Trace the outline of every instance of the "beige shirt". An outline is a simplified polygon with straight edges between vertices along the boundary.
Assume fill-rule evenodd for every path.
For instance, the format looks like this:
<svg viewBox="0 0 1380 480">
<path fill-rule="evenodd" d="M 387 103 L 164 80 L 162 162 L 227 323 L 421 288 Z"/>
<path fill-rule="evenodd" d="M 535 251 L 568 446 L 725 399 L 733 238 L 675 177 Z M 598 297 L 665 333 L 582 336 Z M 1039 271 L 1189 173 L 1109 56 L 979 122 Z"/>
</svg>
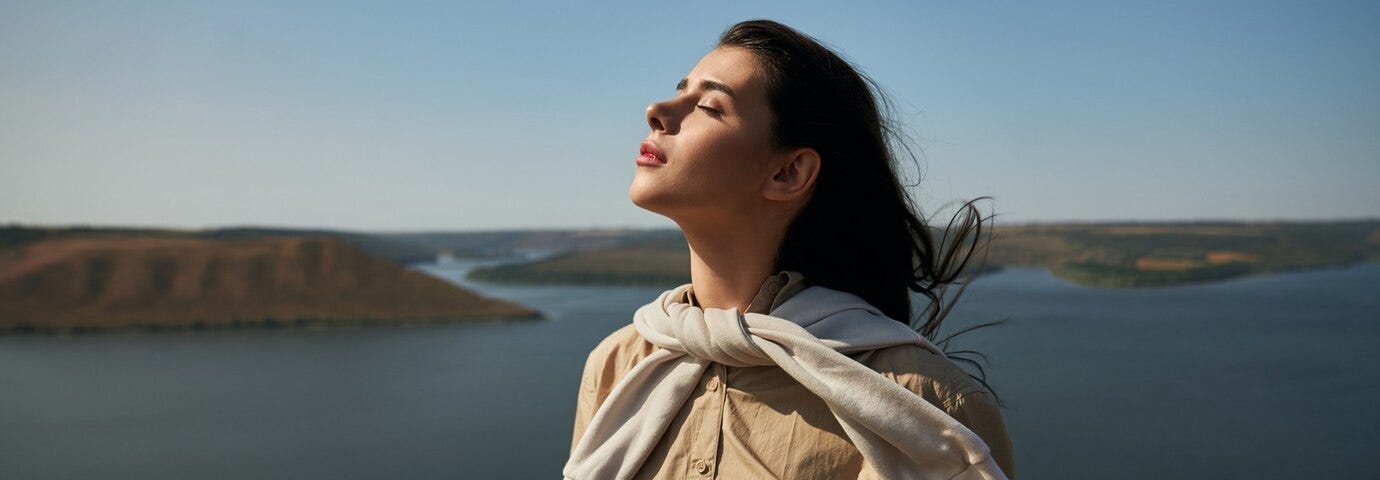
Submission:
<svg viewBox="0 0 1380 480">
<path fill-rule="evenodd" d="M 713 361 L 637 475 L 638 479 L 799 479 L 880 478 L 862 458 L 824 402 L 777 366 L 731 367 Z M 1011 446 L 1004 422 L 991 393 L 952 362 L 917 345 L 899 345 L 848 355 L 936 405 L 981 437 L 991 450 L 994 459 L 1009 478 L 1015 478 Z M 578 396 L 572 444 L 572 451 L 596 411 L 620 379 L 641 359 L 660 348 L 643 339 L 631 323 L 606 337 L 588 355 Z M 745 312 L 768 314 L 789 297 L 809 286 L 799 272 L 783 271 L 767 279 Z M 691 287 L 679 302 L 698 306 Z"/>
</svg>

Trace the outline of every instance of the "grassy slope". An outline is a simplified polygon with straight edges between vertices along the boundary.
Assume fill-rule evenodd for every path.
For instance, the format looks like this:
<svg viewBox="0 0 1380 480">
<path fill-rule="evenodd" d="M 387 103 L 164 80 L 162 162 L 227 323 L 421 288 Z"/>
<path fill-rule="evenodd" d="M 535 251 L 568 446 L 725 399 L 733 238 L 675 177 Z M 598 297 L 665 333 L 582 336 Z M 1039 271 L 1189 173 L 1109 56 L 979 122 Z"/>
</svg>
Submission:
<svg viewBox="0 0 1380 480">
<path fill-rule="evenodd" d="M 572 251 L 531 263 L 515 264 L 479 269 L 471 273 L 470 278 L 483 281 L 525 283 L 614 284 L 672 285 L 689 282 L 689 250 L 682 236 L 676 231 L 674 235 L 663 234 L 618 247 L 594 250 Z"/>
<path fill-rule="evenodd" d="M 991 263 L 1008 266 L 1039 266 L 1049 268 L 1058 276 L 1082 284 L 1107 287 L 1138 287 L 1199 283 L 1243 276 L 1315 268 L 1336 267 L 1380 260 L 1380 221 L 1354 221 L 1350 222 L 1183 223 L 1097 224 L 1032 226 L 999 228 L 994 236 Z"/>
</svg>

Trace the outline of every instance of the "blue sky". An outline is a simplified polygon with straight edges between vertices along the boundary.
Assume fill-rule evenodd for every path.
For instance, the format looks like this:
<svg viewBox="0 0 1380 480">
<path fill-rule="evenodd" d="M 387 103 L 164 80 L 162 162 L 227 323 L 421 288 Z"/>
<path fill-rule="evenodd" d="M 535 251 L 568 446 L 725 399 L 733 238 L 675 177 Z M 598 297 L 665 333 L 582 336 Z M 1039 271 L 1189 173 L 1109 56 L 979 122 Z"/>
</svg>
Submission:
<svg viewBox="0 0 1380 480">
<path fill-rule="evenodd" d="M 637 208 L 626 198 L 638 142 L 648 133 L 643 114 L 646 104 L 673 94 L 674 86 L 732 22 L 772 17 L 832 45 L 888 89 L 923 155 L 903 172 L 925 211 L 944 214 L 955 201 L 989 194 L 1000 222 L 1234 219 L 1318 219 L 1380 217 L 1380 8 L 1374 2 L 900 2 L 845 6 L 839 2 L 682 2 L 495 4 L 356 2 L 0 2 L 0 223 L 208 227 L 246 224 L 392 231 L 592 227 L 674 227 L 669 220 Z"/>
</svg>

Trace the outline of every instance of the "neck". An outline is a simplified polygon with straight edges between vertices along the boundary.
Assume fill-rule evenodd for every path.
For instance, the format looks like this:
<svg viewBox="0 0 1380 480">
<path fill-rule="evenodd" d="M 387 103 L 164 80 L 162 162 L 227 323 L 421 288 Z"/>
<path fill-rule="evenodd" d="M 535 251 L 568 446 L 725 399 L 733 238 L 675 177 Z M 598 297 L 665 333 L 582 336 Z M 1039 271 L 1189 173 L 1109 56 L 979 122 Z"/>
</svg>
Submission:
<svg viewBox="0 0 1380 480">
<path fill-rule="evenodd" d="M 765 222 L 752 222 L 736 225 L 725 225 L 721 223 L 702 229 L 681 227 L 690 249 L 691 281 L 695 297 L 701 308 L 737 309 L 745 311 L 759 291 L 764 281 L 775 272 L 775 257 L 785 233 L 784 228 Z"/>
</svg>

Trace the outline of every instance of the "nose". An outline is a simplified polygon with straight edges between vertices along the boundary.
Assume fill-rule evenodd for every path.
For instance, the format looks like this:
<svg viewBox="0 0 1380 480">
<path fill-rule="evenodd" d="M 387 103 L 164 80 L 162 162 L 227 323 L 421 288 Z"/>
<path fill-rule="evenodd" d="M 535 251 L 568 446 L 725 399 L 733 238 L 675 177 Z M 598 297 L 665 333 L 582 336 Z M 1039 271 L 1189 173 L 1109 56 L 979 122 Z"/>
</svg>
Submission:
<svg viewBox="0 0 1380 480">
<path fill-rule="evenodd" d="M 656 102 L 649 105 L 646 109 L 646 116 L 650 129 L 654 132 L 660 131 L 667 134 L 675 134 L 674 129 L 678 126 L 678 122 L 675 118 L 675 116 L 667 102 Z"/>
</svg>

